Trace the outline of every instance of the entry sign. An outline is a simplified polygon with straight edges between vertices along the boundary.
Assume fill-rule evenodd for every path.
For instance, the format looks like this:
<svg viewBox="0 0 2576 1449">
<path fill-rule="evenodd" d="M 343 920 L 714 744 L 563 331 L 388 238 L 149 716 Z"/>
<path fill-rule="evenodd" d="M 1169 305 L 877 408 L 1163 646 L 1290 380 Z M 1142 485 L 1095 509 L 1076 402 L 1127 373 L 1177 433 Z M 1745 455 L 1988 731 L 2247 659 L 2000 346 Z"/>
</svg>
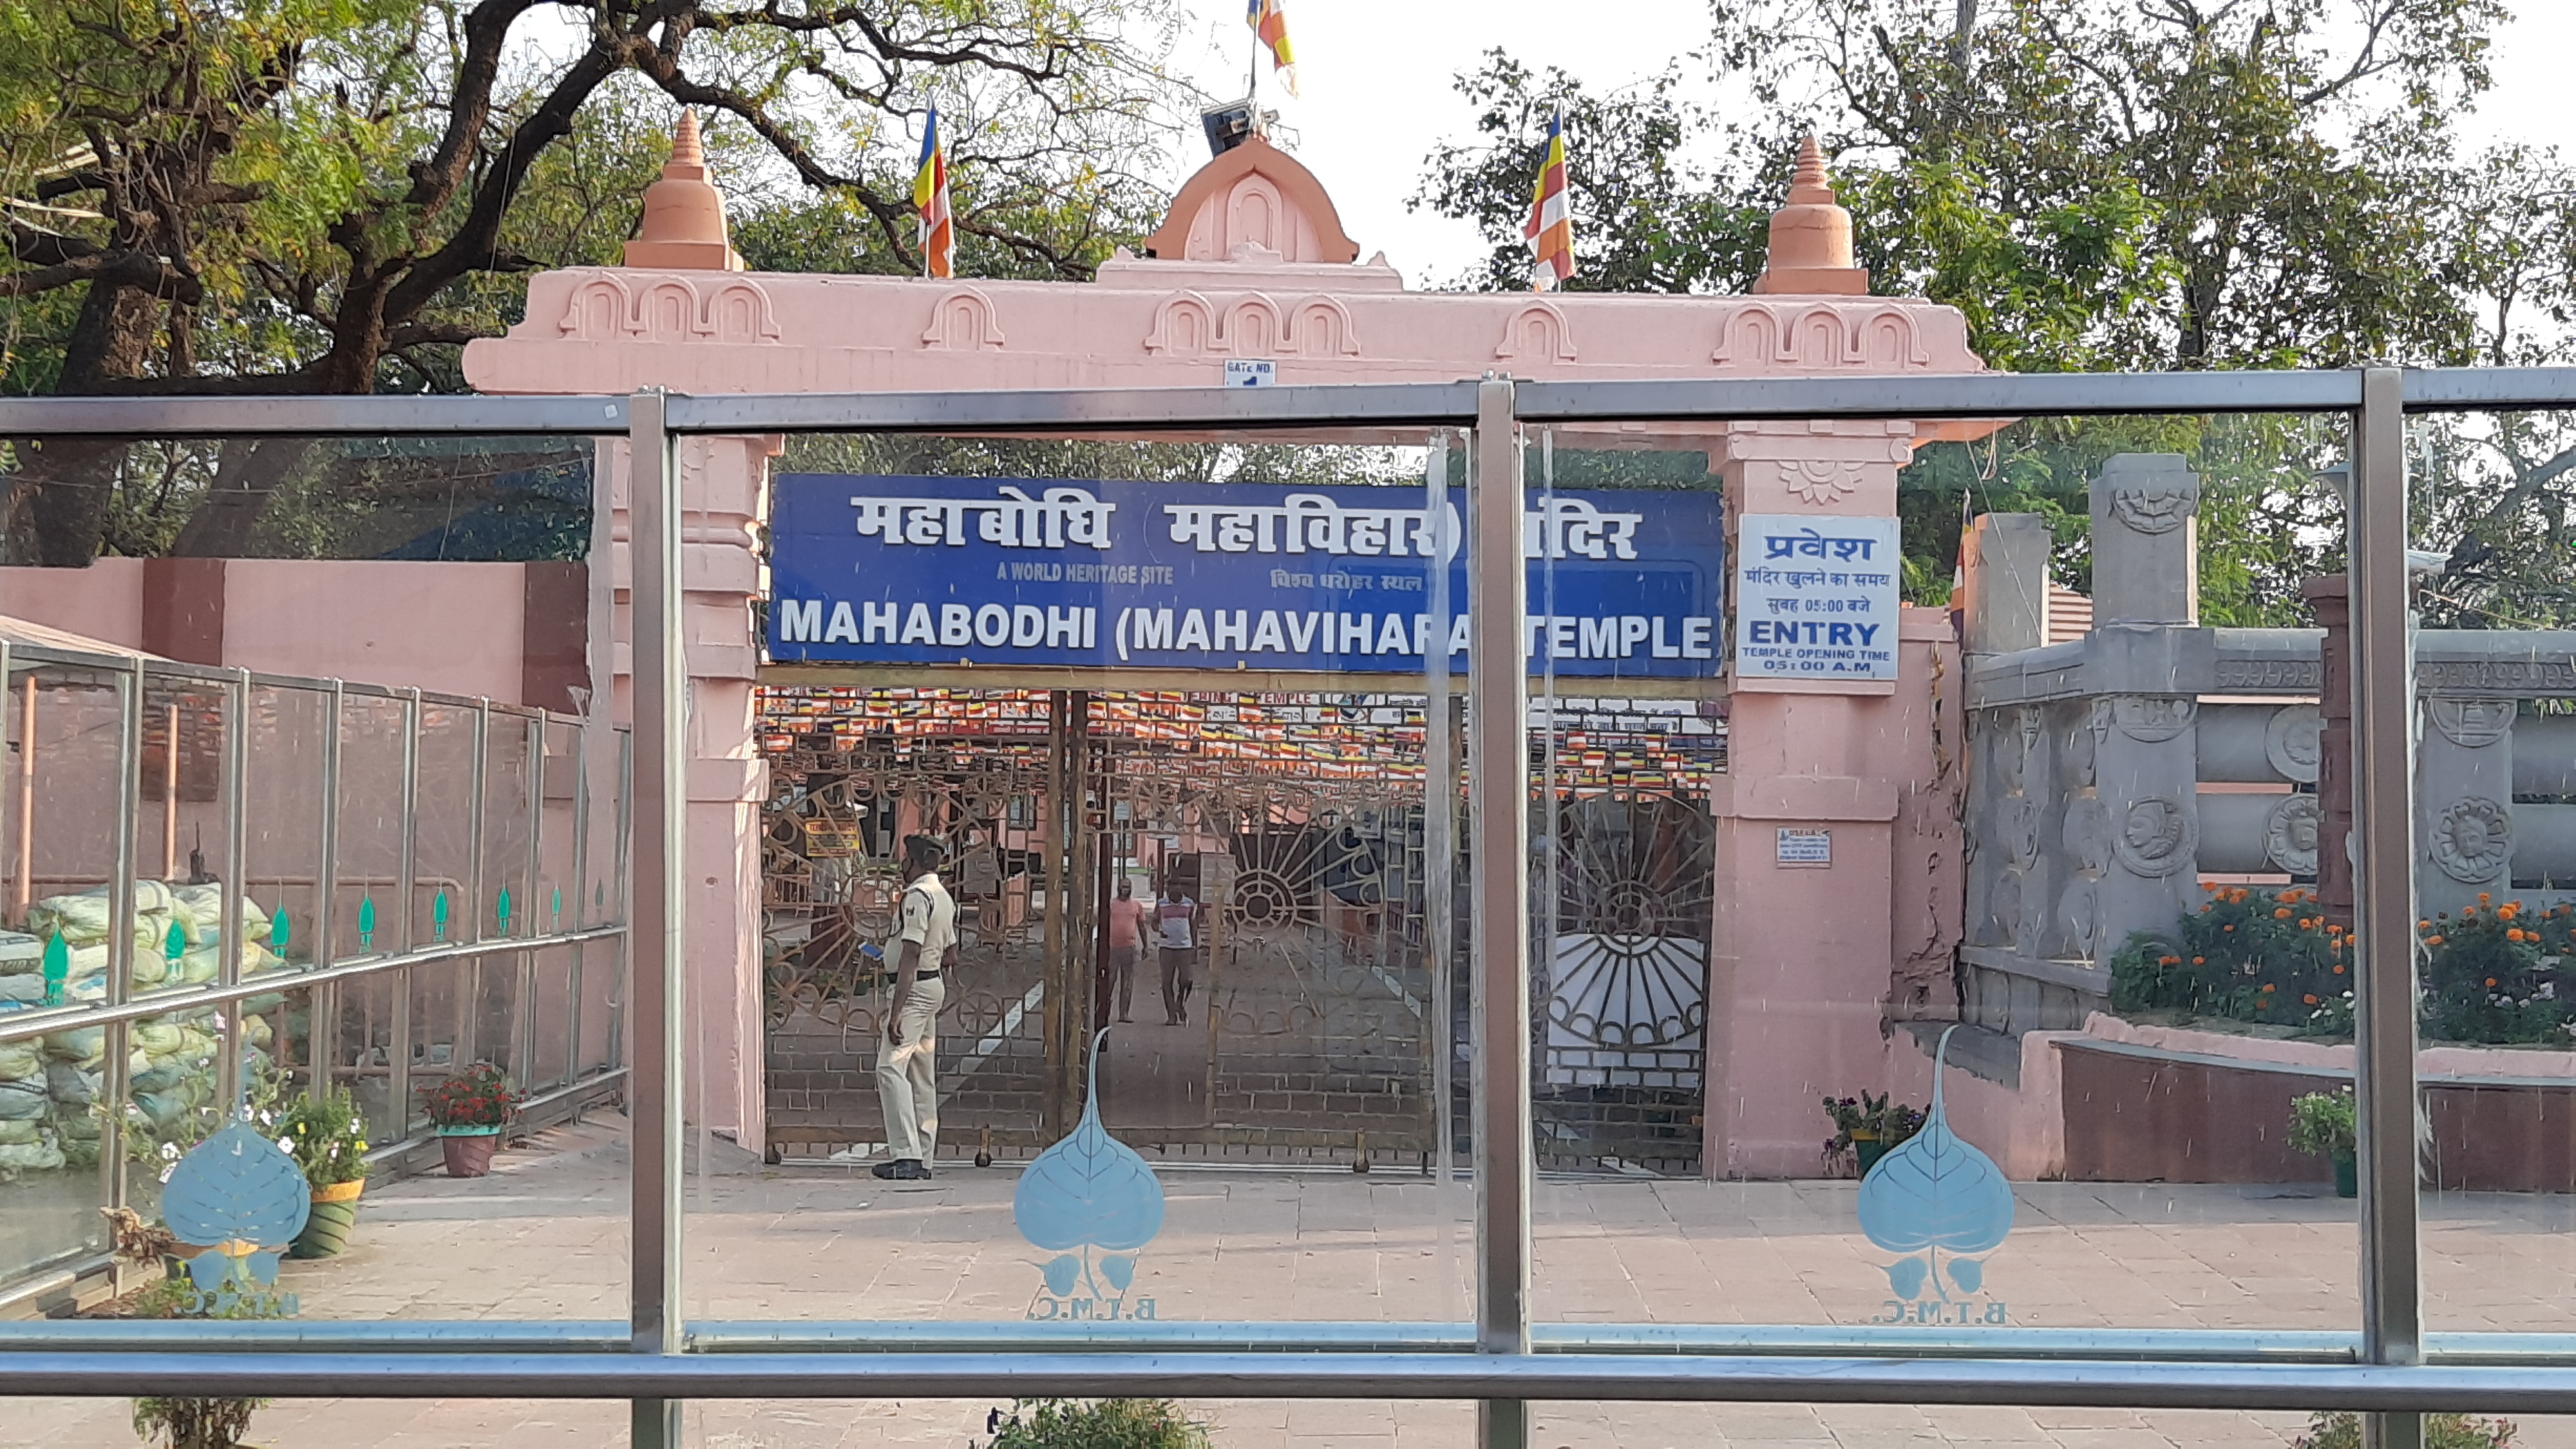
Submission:
<svg viewBox="0 0 2576 1449">
<path fill-rule="evenodd" d="M 1839 681 L 1896 680 L 1901 557 L 1896 518 L 1746 514 L 1741 521 L 1735 581 L 1735 671 L 1738 679 L 1767 678 Z"/>
<path fill-rule="evenodd" d="M 1446 561 L 1452 617 L 1445 646 L 1452 670 L 1467 670 L 1467 565 L 1459 550 L 1468 498 L 1456 488 L 1440 510 L 1427 509 L 1422 487 L 1333 487 L 783 474 L 774 480 L 768 650 L 779 661 L 1416 673 L 1438 647 L 1428 613 L 1430 570 Z M 1718 495 L 1703 490 L 1532 491 L 1522 527 L 1530 612 L 1523 637 L 1532 670 L 1550 658 L 1562 678 L 1710 678 L 1717 672 L 1724 540 Z"/>
</svg>

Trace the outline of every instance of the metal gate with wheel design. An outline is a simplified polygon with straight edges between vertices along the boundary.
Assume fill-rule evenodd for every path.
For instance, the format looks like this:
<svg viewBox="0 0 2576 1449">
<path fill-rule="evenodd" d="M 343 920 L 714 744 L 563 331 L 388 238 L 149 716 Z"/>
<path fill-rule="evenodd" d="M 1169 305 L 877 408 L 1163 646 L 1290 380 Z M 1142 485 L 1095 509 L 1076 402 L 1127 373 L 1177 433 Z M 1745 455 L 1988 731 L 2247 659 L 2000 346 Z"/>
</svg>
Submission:
<svg viewBox="0 0 2576 1449">
<path fill-rule="evenodd" d="M 1444 981 L 1426 955 L 1422 706 L 1419 697 L 800 688 L 763 689 L 764 742 L 774 785 L 763 819 L 770 1137 L 785 1158 L 854 1157 L 880 1138 L 872 1070 L 888 980 L 870 945 L 888 940 L 901 884 L 892 860 L 905 834 L 941 835 L 955 851 L 948 881 L 961 906 L 961 958 L 941 1024 L 942 1143 L 950 1154 L 1027 1155 L 1067 1129 L 1091 1029 L 1111 1028 L 1100 1066 L 1103 1116 L 1128 1142 L 1163 1155 L 1420 1164 L 1436 1143 L 1440 1091 L 1464 1084 L 1464 914 L 1453 915 L 1460 957 Z M 1676 728 L 1573 760 L 1559 935 L 1585 943 L 1540 987 L 1547 1032 L 1543 1155 L 1665 1164 L 1683 1155 L 1667 1119 L 1696 1112 L 1710 870 L 1704 796 L 1714 745 Z M 1167 881 L 1202 907 L 1185 1025 L 1164 1026 L 1160 974 L 1149 950 L 1122 992 L 1107 978 L 1099 921 L 1122 872 L 1142 897 Z"/>
</svg>

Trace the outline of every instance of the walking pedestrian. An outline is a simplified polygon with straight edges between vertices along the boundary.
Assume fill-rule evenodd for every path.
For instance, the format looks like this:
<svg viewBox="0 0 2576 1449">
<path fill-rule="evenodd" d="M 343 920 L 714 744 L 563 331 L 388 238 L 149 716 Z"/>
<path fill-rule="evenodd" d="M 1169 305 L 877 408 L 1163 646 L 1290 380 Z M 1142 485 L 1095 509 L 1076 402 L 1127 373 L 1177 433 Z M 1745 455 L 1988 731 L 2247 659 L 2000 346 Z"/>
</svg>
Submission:
<svg viewBox="0 0 2576 1449">
<path fill-rule="evenodd" d="M 904 870 L 909 880 L 901 900 L 894 984 L 886 1018 L 886 1040 L 879 1052 L 876 1073 L 885 1124 L 889 1160 L 871 1167 L 873 1177 L 895 1180 L 927 1180 L 936 1148 L 937 1124 L 935 1022 L 944 1000 L 944 975 L 957 961 L 956 905 L 936 872 L 944 859 L 945 849 L 931 837 L 913 834 L 904 840 Z"/>
<path fill-rule="evenodd" d="M 1145 902 L 1134 899 L 1133 879 L 1122 873 L 1116 883 L 1115 896 L 1108 909 L 1109 961 L 1113 979 L 1118 1022 L 1131 1022 L 1133 978 L 1147 940 Z"/>
<path fill-rule="evenodd" d="M 1194 986 L 1192 964 L 1195 951 L 1195 922 L 1197 903 L 1182 892 L 1177 878 L 1167 878 L 1156 904 L 1155 913 L 1167 1025 L 1186 1025 L 1187 1003 Z"/>
</svg>

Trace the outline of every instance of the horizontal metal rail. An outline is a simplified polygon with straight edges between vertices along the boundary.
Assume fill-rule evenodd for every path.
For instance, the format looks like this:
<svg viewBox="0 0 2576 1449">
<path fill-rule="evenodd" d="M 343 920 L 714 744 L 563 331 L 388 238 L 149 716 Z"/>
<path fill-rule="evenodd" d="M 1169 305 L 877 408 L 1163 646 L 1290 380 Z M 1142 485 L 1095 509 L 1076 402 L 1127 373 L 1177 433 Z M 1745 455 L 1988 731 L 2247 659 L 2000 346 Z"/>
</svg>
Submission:
<svg viewBox="0 0 2576 1449">
<path fill-rule="evenodd" d="M 212 438 L 239 436 L 382 436 L 408 434 L 488 436 L 591 436 L 626 432 L 628 405 L 625 396 L 306 395 L 266 397 L 64 397 L 0 399 L 0 437 Z"/>
<path fill-rule="evenodd" d="M 1534 1353 L 1703 1357 L 1798 1357 L 2239 1364 L 2351 1364 L 2359 1362 L 2359 1333 L 2309 1330 L 2005 1329 L 1951 1331 L 1863 1326 L 1546 1323 L 1533 1325 Z M 1474 1326 L 1466 1323 L 1296 1321 L 1095 1323 L 870 1321 L 714 1321 L 690 1322 L 684 1342 L 698 1355 L 965 1354 L 1417 1354 L 1474 1352 Z M 628 1350 L 631 1333 L 621 1320 L 199 1321 L 175 1320 L 31 1320 L 0 1323 L 0 1352 L 445 1353 L 470 1349 L 538 1353 L 616 1353 Z M 2576 1335 L 2477 1331 L 2427 1335 L 2427 1362 L 2451 1366 L 2576 1365 Z M 593 1090 L 612 1074 L 587 1078 L 579 1087 Z"/>
<path fill-rule="evenodd" d="M 1185 1398 L 1864 1403 L 1968 1405 L 2561 1414 L 2576 1411 L 2576 1368 L 2272 1364 L 1568 1354 L 938 1354 L 696 1355 L 570 1353 L 125 1353 L 21 1351 L 0 1354 L 0 1396 L 599 1399 L 876 1399 L 1165 1396 Z"/>
<path fill-rule="evenodd" d="M 675 396 L 669 400 L 666 427 L 673 434 L 845 431 L 871 432 L 1018 431 L 1171 428 L 1254 429 L 1316 425 L 1407 426 L 1465 426 L 1476 421 L 1477 382 L 1352 384 L 1258 388 L 1121 388 L 1043 391 L 975 391 L 862 394 L 707 395 Z"/>
<path fill-rule="evenodd" d="M 155 994 L 113 1005 L 42 1008 L 0 1014 L 0 1043 L 96 1025 L 151 1018 L 408 967 L 444 964 L 486 956 L 540 951 L 554 947 L 623 936 L 627 928 L 621 924 L 610 924 L 541 936 L 509 937 L 441 945 L 395 954 L 354 959 L 319 968 L 268 972 L 229 986 L 211 984 Z"/>
<path fill-rule="evenodd" d="M 221 688 L 241 682 L 246 672 L 250 687 L 326 691 L 336 688 L 345 696 L 407 701 L 413 696 L 410 689 L 349 681 L 238 670 L 145 657 L 143 663 L 146 683 Z M 42 666 L 72 670 L 113 671 L 117 676 L 131 677 L 135 662 L 134 656 L 115 656 L 14 641 L 8 645 L 9 667 Z M 532 719 L 542 716 L 567 727 L 579 727 L 582 717 L 480 698 L 421 691 L 419 697 L 423 705 L 474 710 L 488 707 L 493 716 Z M 614 733 L 627 733 L 627 726 L 610 726 Z"/>
<path fill-rule="evenodd" d="M 2348 411 L 2360 406 L 2360 371 L 2280 371 L 2174 373 L 1902 375 L 1649 381 L 1520 382 L 1514 412 L 1522 422 L 1990 417 Z M 1261 430 L 1330 425 L 1463 425 L 1474 420 L 1474 380 L 1440 383 L 1352 384 L 1257 388 L 1115 388 L 1029 391 L 673 396 L 668 431 L 685 434 L 838 431 L 916 432 L 1176 429 Z M 138 439 L 242 436 L 615 435 L 627 430 L 628 400 L 621 395 L 555 397 L 337 396 L 182 398 L 41 398 L 0 400 L 0 436 L 100 436 Z M 2576 368 L 2411 369 L 2404 386 L 2408 411 L 2499 410 L 2576 406 Z"/>
</svg>

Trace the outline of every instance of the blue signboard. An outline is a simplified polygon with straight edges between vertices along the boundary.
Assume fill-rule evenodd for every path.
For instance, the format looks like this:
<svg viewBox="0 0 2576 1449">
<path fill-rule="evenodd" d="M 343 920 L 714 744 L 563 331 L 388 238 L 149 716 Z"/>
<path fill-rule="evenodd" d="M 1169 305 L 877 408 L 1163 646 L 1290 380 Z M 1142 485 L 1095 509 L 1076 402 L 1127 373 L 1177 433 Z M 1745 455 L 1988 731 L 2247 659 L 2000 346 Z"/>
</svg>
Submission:
<svg viewBox="0 0 2576 1449">
<path fill-rule="evenodd" d="M 1434 517 L 1420 488 L 969 479 L 785 474 L 774 479 L 769 650 L 774 661 L 1419 673 L 1435 643 L 1428 615 L 1430 568 L 1446 561 L 1453 619 L 1446 645 L 1453 671 L 1467 668 L 1463 488 Z M 1552 659 L 1560 676 L 1593 678 L 1704 678 L 1717 674 L 1723 545 L 1718 496 L 1710 491 L 1557 491 L 1550 500 L 1533 491 L 1523 527 L 1531 612 L 1524 638 L 1533 672 Z"/>
</svg>

